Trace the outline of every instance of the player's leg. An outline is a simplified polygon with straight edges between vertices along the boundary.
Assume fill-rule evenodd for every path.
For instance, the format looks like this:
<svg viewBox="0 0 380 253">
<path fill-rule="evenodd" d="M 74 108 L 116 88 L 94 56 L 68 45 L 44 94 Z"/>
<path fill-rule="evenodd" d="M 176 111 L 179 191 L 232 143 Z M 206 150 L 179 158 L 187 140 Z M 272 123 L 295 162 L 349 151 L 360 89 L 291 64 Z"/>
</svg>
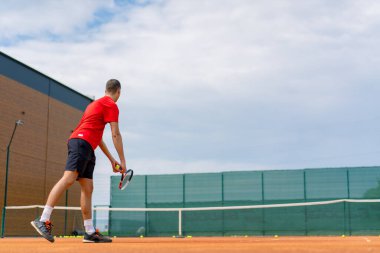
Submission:
<svg viewBox="0 0 380 253">
<path fill-rule="evenodd" d="M 75 171 L 65 171 L 62 177 L 55 185 L 51 191 L 40 219 L 37 219 L 31 222 L 31 225 L 35 228 L 37 232 L 50 242 L 54 242 L 54 238 L 51 233 L 52 225 L 50 221 L 50 217 L 54 207 L 62 195 L 75 181 L 77 177 L 78 173 Z"/>
<path fill-rule="evenodd" d="M 62 177 L 55 185 L 52 189 L 48 197 L 46 204 L 46 206 L 53 207 L 54 207 L 59 200 L 62 195 L 76 180 L 78 175 L 78 171 L 65 171 L 63 176 Z M 45 217 L 42 216 L 41 219 L 42 221 L 49 220 L 51 216 Z"/>
<path fill-rule="evenodd" d="M 80 200 L 83 219 L 86 232 L 86 233 L 91 234 L 95 232 L 95 229 L 93 225 L 92 216 L 92 208 L 91 210 L 92 204 L 93 183 L 92 179 L 85 178 L 81 178 L 77 181 L 80 183 L 81 187 L 81 200 Z"/>
<path fill-rule="evenodd" d="M 80 183 L 81 187 L 81 207 L 85 230 L 86 230 L 84 237 L 83 242 L 90 243 L 98 243 L 113 242 L 110 238 L 102 235 L 99 231 L 95 229 L 93 225 L 92 212 L 92 204 L 93 182 L 93 173 L 95 165 L 95 156 L 93 152 L 88 163 L 85 170 L 79 176 L 78 182 Z"/>
<path fill-rule="evenodd" d="M 82 169 L 87 165 L 88 161 L 88 157 L 82 155 L 82 151 L 83 147 L 81 140 L 77 139 L 71 139 L 68 143 L 68 156 L 66 164 L 65 171 L 63 176 L 55 185 L 51 191 L 44 209 L 41 218 L 33 221 L 31 223 L 38 233 L 51 242 L 54 242 L 54 238 L 51 233 L 52 225 L 50 221 L 50 217 L 52 212 L 55 205 L 58 201 L 63 193 L 68 188 L 74 183 Z"/>
</svg>

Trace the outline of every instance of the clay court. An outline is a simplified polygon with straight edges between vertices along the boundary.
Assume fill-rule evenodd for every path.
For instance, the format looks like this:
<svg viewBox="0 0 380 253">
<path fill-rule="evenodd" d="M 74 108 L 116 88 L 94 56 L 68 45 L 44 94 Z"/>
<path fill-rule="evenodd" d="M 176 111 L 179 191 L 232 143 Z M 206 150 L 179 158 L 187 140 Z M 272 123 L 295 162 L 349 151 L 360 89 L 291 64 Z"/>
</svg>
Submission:
<svg viewBox="0 0 380 253">
<path fill-rule="evenodd" d="M 220 253 L 230 252 L 281 253 L 288 253 L 292 252 L 303 253 L 315 252 L 322 253 L 332 252 L 345 253 L 380 252 L 380 237 L 372 236 L 364 237 L 359 237 L 264 237 L 209 237 L 185 238 L 181 239 L 177 238 L 114 238 L 114 242 L 109 244 L 90 244 L 82 243 L 81 239 L 77 238 L 57 238 L 55 243 L 50 243 L 41 238 L 6 238 L 0 240 L 0 252 L 14 253 L 29 252 L 27 253 L 83 252 L 105 252 L 110 253 L 115 252 L 141 253 L 139 252 L 160 253 L 183 252 L 197 252 Z"/>
</svg>

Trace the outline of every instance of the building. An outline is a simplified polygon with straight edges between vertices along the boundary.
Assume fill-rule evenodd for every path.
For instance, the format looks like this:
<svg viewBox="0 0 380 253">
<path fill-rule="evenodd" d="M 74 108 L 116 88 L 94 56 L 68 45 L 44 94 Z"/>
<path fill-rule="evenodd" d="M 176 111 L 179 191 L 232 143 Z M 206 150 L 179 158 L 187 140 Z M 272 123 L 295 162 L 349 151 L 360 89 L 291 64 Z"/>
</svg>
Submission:
<svg viewBox="0 0 380 253">
<path fill-rule="evenodd" d="M 10 147 L 7 206 L 23 205 L 43 205 L 50 190 L 63 173 L 67 154 L 67 139 L 78 123 L 85 108 L 93 100 L 9 56 L 0 51 L 0 179 L 0 203 L 2 208 L 4 203 L 5 173 L 7 146 L 10 140 L 16 120 L 20 119 L 24 121 L 24 125 L 18 127 Z M 16 235 L 35 235 L 35 232 L 29 224 L 31 220 L 40 214 L 42 210 L 32 209 L 24 210 L 10 210 L 6 211 L 5 236 Z M 55 222 L 54 234 L 59 235 L 64 233 L 69 234 L 72 230 L 81 225 L 80 211 L 63 211 L 55 210 L 52 217 L 53 224 Z M 67 191 L 67 195 L 62 197 L 58 205 L 79 206 L 80 184 L 76 184 Z"/>
</svg>

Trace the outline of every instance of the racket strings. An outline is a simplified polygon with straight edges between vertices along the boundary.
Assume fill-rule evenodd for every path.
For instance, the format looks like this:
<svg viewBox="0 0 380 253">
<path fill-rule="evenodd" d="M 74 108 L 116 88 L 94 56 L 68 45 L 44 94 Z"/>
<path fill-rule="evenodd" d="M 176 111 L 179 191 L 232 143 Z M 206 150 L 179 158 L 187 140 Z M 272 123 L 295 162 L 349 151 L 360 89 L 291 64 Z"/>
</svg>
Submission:
<svg viewBox="0 0 380 253">
<path fill-rule="evenodd" d="M 123 174 L 122 175 L 119 185 L 119 187 L 121 190 L 125 189 L 127 185 L 128 185 L 131 180 L 133 175 L 133 171 L 131 170 L 129 170 Z"/>
</svg>

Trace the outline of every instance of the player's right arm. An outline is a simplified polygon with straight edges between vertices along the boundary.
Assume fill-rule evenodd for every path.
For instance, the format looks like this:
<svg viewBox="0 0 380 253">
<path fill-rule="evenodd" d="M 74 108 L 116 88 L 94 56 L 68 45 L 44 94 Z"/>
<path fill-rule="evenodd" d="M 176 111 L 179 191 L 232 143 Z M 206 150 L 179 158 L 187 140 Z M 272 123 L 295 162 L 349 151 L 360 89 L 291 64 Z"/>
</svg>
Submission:
<svg viewBox="0 0 380 253">
<path fill-rule="evenodd" d="M 120 160 L 122 171 L 120 172 L 124 173 L 126 170 L 126 163 L 124 154 L 122 137 L 120 133 L 118 122 L 110 122 L 113 143 L 116 150 L 120 159 Z"/>
<path fill-rule="evenodd" d="M 110 161 L 112 165 L 113 170 L 116 174 L 117 173 L 121 171 L 115 167 L 118 165 L 120 164 L 114 159 L 114 158 L 108 149 L 107 145 L 105 144 L 103 140 L 102 139 L 99 145 L 100 148 Z"/>
</svg>

